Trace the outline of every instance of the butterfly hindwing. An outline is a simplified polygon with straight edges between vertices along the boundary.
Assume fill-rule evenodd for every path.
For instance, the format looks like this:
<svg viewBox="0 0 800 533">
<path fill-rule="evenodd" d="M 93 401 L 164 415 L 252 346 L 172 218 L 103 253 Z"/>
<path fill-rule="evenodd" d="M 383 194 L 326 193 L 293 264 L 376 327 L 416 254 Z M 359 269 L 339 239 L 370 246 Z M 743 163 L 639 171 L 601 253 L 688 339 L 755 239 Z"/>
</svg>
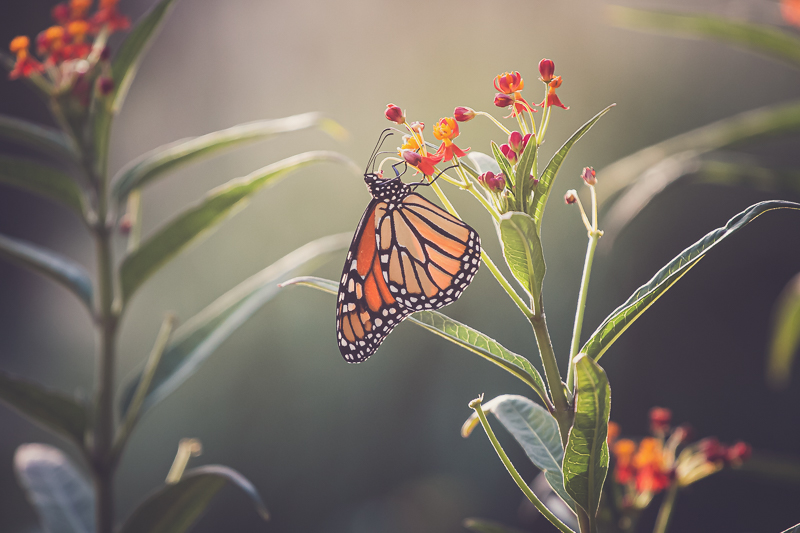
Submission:
<svg viewBox="0 0 800 533">
<path fill-rule="evenodd" d="M 410 312 L 438 309 L 456 300 L 472 280 L 480 264 L 480 240 L 478 234 L 469 226 L 418 194 L 410 192 L 395 204 L 381 203 L 375 206 L 376 239 L 382 274 L 391 294 L 399 305 Z"/>
<path fill-rule="evenodd" d="M 354 363 L 362 362 L 372 355 L 391 330 L 411 312 L 400 306 L 389 290 L 380 269 L 375 232 L 375 214 L 378 209 L 385 209 L 385 202 L 373 199 L 368 206 L 358 226 L 347 256 L 338 292 L 336 322 L 337 338 L 341 354 L 347 362 Z"/>
</svg>

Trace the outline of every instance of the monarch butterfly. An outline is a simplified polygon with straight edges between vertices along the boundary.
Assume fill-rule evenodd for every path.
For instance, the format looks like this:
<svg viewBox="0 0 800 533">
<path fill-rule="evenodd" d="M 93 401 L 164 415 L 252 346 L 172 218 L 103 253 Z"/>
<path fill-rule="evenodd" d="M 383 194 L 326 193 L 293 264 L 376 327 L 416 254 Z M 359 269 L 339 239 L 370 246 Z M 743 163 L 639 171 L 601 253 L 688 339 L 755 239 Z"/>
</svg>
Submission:
<svg viewBox="0 0 800 533">
<path fill-rule="evenodd" d="M 380 147 L 380 141 L 367 166 L 364 179 L 372 197 L 358 225 L 346 258 L 337 298 L 336 327 L 339 350 L 348 363 L 362 363 L 375 352 L 385 338 L 404 318 L 417 311 L 438 309 L 455 301 L 471 282 L 480 265 L 480 239 L 476 231 L 414 191 L 415 186 L 430 184 L 426 181 L 410 185 L 402 182 L 400 172 L 393 178 L 383 178 L 382 172 L 374 173 L 374 163 Z"/>
</svg>

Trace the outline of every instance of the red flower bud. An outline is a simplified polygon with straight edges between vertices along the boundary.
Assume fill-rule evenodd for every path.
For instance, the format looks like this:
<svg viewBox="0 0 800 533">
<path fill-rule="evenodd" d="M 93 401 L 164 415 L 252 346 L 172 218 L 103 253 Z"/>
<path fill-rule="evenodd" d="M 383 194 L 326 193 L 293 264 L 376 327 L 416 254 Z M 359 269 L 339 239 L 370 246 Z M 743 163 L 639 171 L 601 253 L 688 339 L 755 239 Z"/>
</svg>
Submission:
<svg viewBox="0 0 800 533">
<path fill-rule="evenodd" d="M 527 146 L 528 142 L 533 136 L 530 132 L 529 134 L 526 134 L 523 139 L 523 148 Z"/>
<path fill-rule="evenodd" d="M 120 233 L 124 235 L 128 235 L 132 228 L 132 220 L 129 214 L 126 213 L 121 219 L 119 223 L 119 229 Z"/>
<path fill-rule="evenodd" d="M 728 461 L 737 465 L 749 459 L 752 453 L 752 449 L 749 444 L 740 441 L 736 443 L 727 450 L 727 459 Z"/>
<path fill-rule="evenodd" d="M 105 46 L 101 52 L 100 56 L 100 60 L 103 61 L 107 61 L 110 59 L 111 55 L 111 50 L 109 46 Z"/>
<path fill-rule="evenodd" d="M 421 133 L 424 129 L 426 125 L 422 122 L 417 121 L 410 124 L 409 126 L 411 130 L 417 133 Z"/>
<path fill-rule="evenodd" d="M 497 93 L 494 100 L 494 105 L 501 108 L 508 107 L 514 103 L 514 98 L 505 94 L 501 93 Z"/>
<path fill-rule="evenodd" d="M 581 176 L 587 185 L 593 186 L 597 183 L 596 174 L 595 170 L 591 167 L 585 167 L 582 172 Z M 660 408 L 655 408 L 650 411 L 651 421 L 653 416 L 654 410 Z M 669 419 L 666 424 L 669 425 Z"/>
<path fill-rule="evenodd" d="M 387 104 L 387 108 L 385 112 L 385 115 L 387 119 L 398 124 L 405 124 L 405 118 L 403 113 L 401 109 L 397 106 L 393 104 Z"/>
<path fill-rule="evenodd" d="M 98 88 L 101 94 L 105 96 L 109 95 L 114 89 L 115 85 L 113 79 L 106 77 L 102 76 L 98 78 Z"/>
<path fill-rule="evenodd" d="M 573 204 L 577 202 L 577 192 L 574 190 L 569 190 L 565 195 L 564 199 L 566 204 L 569 205 Z"/>
<path fill-rule="evenodd" d="M 414 151 L 410 150 L 403 150 L 402 155 L 403 159 L 409 164 L 415 167 L 419 165 L 422 160 L 422 156 L 418 153 Z"/>
<path fill-rule="evenodd" d="M 513 131 L 509 136 L 508 140 L 508 144 L 512 150 L 518 154 L 521 154 L 522 150 L 524 147 L 522 134 L 517 131 Z"/>
<path fill-rule="evenodd" d="M 649 414 L 651 429 L 654 433 L 660 433 L 662 434 L 668 431 L 671 421 L 672 412 L 668 409 L 659 407 L 654 407 L 650 410 Z M 586 177 L 587 170 L 591 170 L 589 168 L 585 168 L 583 175 L 584 179 L 589 183 Z M 594 173 L 592 170 L 592 178 Z"/>
<path fill-rule="evenodd" d="M 465 122 L 473 119 L 476 115 L 474 110 L 468 107 L 459 106 L 455 108 L 454 113 L 454 117 L 456 121 L 461 122 Z"/>
<path fill-rule="evenodd" d="M 701 440 L 698 444 L 698 449 L 705 457 L 707 461 L 714 463 L 727 460 L 727 450 L 715 437 L 710 437 Z"/>
<path fill-rule="evenodd" d="M 539 71 L 541 76 L 541 80 L 546 83 L 550 82 L 553 77 L 555 67 L 553 61 L 549 59 L 542 59 L 539 64 Z"/>
<path fill-rule="evenodd" d="M 60 3 L 53 7 L 51 11 L 51 16 L 58 24 L 63 25 L 69 21 L 70 17 L 70 11 L 69 6 L 65 3 Z"/>
<path fill-rule="evenodd" d="M 478 181 L 485 187 L 491 191 L 496 192 L 500 192 L 504 190 L 505 186 L 505 179 L 502 173 L 495 175 L 492 171 L 488 171 L 478 177 Z"/>
<path fill-rule="evenodd" d="M 500 145 L 500 149 L 503 154 L 509 161 L 512 164 L 516 163 L 517 159 L 517 155 L 515 151 L 507 144 Z"/>
</svg>

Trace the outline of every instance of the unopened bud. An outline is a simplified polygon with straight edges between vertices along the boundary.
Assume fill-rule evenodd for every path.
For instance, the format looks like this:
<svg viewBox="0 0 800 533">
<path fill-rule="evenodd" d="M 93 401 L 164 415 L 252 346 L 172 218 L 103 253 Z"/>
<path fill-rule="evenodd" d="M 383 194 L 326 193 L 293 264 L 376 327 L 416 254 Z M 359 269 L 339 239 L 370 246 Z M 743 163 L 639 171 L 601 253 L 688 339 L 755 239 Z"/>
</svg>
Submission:
<svg viewBox="0 0 800 533">
<path fill-rule="evenodd" d="M 501 192 L 505 187 L 505 178 L 503 174 L 495 174 L 491 171 L 487 171 L 478 177 L 478 181 L 489 190 L 495 192 Z"/>
<path fill-rule="evenodd" d="M 405 124 L 405 118 L 401 108 L 393 104 L 387 104 L 387 108 L 385 111 L 385 115 L 387 119 L 398 124 Z"/>
<path fill-rule="evenodd" d="M 553 77 L 555 67 L 553 61 L 545 58 L 541 60 L 538 66 L 542 81 L 546 83 L 550 82 Z"/>
<path fill-rule="evenodd" d="M 569 205 L 573 204 L 577 202 L 577 192 L 574 190 L 570 190 L 565 194 L 564 199 L 566 204 Z"/>
<path fill-rule="evenodd" d="M 672 415 L 669 409 L 658 407 L 653 407 L 649 413 L 651 431 L 656 434 L 665 434 L 669 429 Z M 586 179 L 585 174 L 588 169 L 584 169 L 584 179 Z"/>
<path fill-rule="evenodd" d="M 727 450 L 715 437 L 710 437 L 701 440 L 698 444 L 698 449 L 705 457 L 708 462 L 716 463 L 727 459 Z"/>
<path fill-rule="evenodd" d="M 98 88 L 100 92 L 103 96 L 108 96 L 114 89 L 115 84 L 112 78 L 106 77 L 99 77 L 98 80 Z"/>
<path fill-rule="evenodd" d="M 497 93 L 494 100 L 494 105 L 501 108 L 508 107 L 514 103 L 514 98 L 503 93 Z"/>
<path fill-rule="evenodd" d="M 418 153 L 414 151 L 410 150 L 403 150 L 402 155 L 403 159 L 409 164 L 415 167 L 419 165 L 422 160 L 422 156 Z"/>
<path fill-rule="evenodd" d="M 727 450 L 727 460 L 736 465 L 740 464 L 749 459 L 752 453 L 752 449 L 749 444 L 740 441 L 736 443 Z"/>
<path fill-rule="evenodd" d="M 508 159 L 511 164 L 514 164 L 517 160 L 517 155 L 515 151 L 507 144 L 500 145 L 500 149 L 504 156 Z"/>
<path fill-rule="evenodd" d="M 110 47 L 106 45 L 101 52 L 100 56 L 100 60 L 103 61 L 107 61 L 110 59 L 111 55 L 111 49 Z"/>
<path fill-rule="evenodd" d="M 593 186 L 597 184 L 596 174 L 595 170 L 591 167 L 585 167 L 582 172 L 581 176 L 587 185 Z M 651 413 L 652 415 L 652 410 Z"/>
<path fill-rule="evenodd" d="M 523 137 L 523 148 L 526 147 L 529 141 L 533 136 L 533 134 L 529 133 Z"/>
<path fill-rule="evenodd" d="M 522 152 L 524 145 L 523 137 L 521 133 L 517 131 L 513 131 L 509 136 L 508 140 L 508 144 L 513 151 L 519 154 Z"/>
<path fill-rule="evenodd" d="M 460 122 L 464 122 L 472 120 L 476 115 L 475 111 L 468 107 L 464 107 L 460 106 L 455 108 L 454 113 L 454 117 L 456 121 Z"/>
</svg>

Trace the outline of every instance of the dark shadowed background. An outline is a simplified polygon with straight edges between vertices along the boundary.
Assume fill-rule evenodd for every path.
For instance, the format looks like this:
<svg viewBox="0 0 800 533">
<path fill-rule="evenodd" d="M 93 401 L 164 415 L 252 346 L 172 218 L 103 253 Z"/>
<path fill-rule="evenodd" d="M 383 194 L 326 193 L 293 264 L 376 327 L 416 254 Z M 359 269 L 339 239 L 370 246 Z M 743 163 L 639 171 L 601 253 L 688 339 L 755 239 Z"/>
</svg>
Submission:
<svg viewBox="0 0 800 533">
<path fill-rule="evenodd" d="M 186 168 L 144 191 L 145 236 L 214 186 L 286 156 L 310 149 L 337 149 L 363 164 L 384 126 L 383 108 L 392 101 L 429 126 L 461 104 L 502 115 L 492 105 L 494 75 L 518 69 L 539 95 L 536 66 L 541 57 L 552 57 L 565 81 L 558 93 L 571 110 L 555 109 L 543 153 L 547 158 L 576 129 L 607 104 L 618 103 L 573 150 L 556 183 L 542 233 L 549 268 L 544 293 L 554 346 L 565 363 L 585 246 L 585 232 L 576 212 L 559 201 L 565 190 L 578 187 L 581 166 L 600 168 L 640 148 L 740 111 L 797 97 L 800 80 L 797 70 L 718 44 L 629 31 L 606 24 L 603 1 L 450 0 L 446 1 L 182 0 L 147 55 L 112 134 L 111 170 L 161 144 L 252 120 L 322 110 L 351 132 L 344 144 L 313 131 L 295 133 Z M 445 341 L 410 325 L 401 325 L 367 364 L 345 365 L 335 346 L 333 297 L 296 286 L 283 292 L 222 346 L 194 377 L 142 421 L 122 461 L 117 486 L 120 518 L 165 478 L 181 437 L 199 437 L 205 453 L 190 464 L 224 463 L 244 473 L 259 489 L 274 519 L 266 525 L 232 488 L 220 496 L 194 531 L 381 533 L 459 532 L 466 516 L 490 517 L 532 531 L 552 531 L 543 520 L 526 524 L 517 517 L 522 496 L 480 431 L 465 441 L 458 432 L 474 396 L 529 392 L 508 374 Z M 643 435 L 650 406 L 672 407 L 677 422 L 691 422 L 697 435 L 749 441 L 757 451 L 800 456 L 800 375 L 785 393 L 770 392 L 763 378 L 772 303 L 785 283 L 800 269 L 800 216 L 795 212 L 769 213 L 725 243 L 687 275 L 620 339 L 603 359 L 613 390 L 612 416 L 628 434 Z M 353 230 L 369 198 L 362 181 L 341 167 L 317 165 L 301 171 L 255 198 L 249 207 L 155 275 L 132 302 L 120 335 L 120 380 L 137 368 L 149 351 L 165 311 L 174 310 L 184 321 L 226 290 L 309 240 L 331 233 Z M 595 263 L 583 337 L 676 253 L 754 202 L 777 197 L 799 201 L 800 197 L 736 187 L 674 186 L 653 202 Z M 27 271 L 0 261 L 0 368 L 70 393 L 90 395 L 93 385 L 94 338 L 87 313 L 65 290 Z M 679 498 L 672 531 L 778 532 L 800 521 L 800 484 L 731 471 L 698 483 Z M 16 190 L 0 187 L 0 232 L 49 246 L 93 270 L 93 244 L 79 221 L 67 210 Z M 530 328 L 485 269 L 448 314 L 473 326 L 533 360 L 537 358 Z M 4 406 L 0 410 L 0 531 L 33 531 L 36 518 L 13 477 L 12 456 L 19 443 L 57 441 Z M 4 0 L 0 20 L 0 44 L 19 34 L 34 35 L 49 24 L 50 0 Z M 0 78 L 0 113 L 48 123 L 47 110 L 25 86 Z M 777 2 L 706 1 L 702 10 L 780 24 Z M 497 262 L 501 257 L 489 217 L 470 196 L 447 191 Z M 799 164 L 797 136 L 739 149 L 786 166 Z M 462 127 L 462 145 L 485 152 L 499 131 L 480 118 Z M 535 472 L 515 443 L 500 435 L 519 468 L 530 478 Z M 152 0 L 122 0 L 120 8 L 136 20 Z M 320 271 L 325 277 L 339 276 L 339 258 Z M 681 1 L 666 7 L 700 10 L 696 1 Z M 630 0 L 626 5 L 659 7 L 657 3 Z"/>
</svg>

